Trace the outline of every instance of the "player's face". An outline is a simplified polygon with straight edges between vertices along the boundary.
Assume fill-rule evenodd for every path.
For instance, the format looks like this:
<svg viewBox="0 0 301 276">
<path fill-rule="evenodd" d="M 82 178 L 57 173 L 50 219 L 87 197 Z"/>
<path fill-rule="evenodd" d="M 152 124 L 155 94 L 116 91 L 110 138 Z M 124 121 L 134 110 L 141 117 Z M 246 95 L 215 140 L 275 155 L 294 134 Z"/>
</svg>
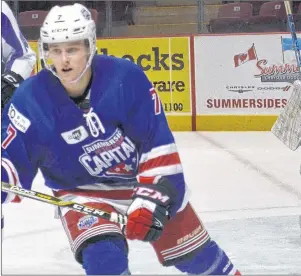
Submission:
<svg viewBox="0 0 301 276">
<path fill-rule="evenodd" d="M 56 73 L 60 79 L 64 82 L 70 82 L 77 79 L 81 73 L 82 73 L 86 66 L 89 55 L 89 49 L 85 44 L 83 40 L 74 42 L 59 43 L 49 44 L 49 52 L 48 56 L 56 70 Z"/>
</svg>

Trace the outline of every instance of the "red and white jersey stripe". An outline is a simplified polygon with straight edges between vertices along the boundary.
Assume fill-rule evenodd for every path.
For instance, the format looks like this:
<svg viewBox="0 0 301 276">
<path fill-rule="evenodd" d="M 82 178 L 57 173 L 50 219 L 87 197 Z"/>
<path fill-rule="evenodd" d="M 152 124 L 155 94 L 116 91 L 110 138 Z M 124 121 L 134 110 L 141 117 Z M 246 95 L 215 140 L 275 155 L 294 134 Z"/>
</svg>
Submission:
<svg viewBox="0 0 301 276">
<path fill-rule="evenodd" d="M 177 149 L 175 142 L 170 144 L 161 146 L 153 148 L 152 150 L 146 153 L 142 154 L 140 159 L 138 176 L 137 177 L 139 182 L 139 178 L 148 178 L 155 177 L 159 175 L 172 175 L 184 172 L 183 171 L 180 158 Z"/>
</svg>

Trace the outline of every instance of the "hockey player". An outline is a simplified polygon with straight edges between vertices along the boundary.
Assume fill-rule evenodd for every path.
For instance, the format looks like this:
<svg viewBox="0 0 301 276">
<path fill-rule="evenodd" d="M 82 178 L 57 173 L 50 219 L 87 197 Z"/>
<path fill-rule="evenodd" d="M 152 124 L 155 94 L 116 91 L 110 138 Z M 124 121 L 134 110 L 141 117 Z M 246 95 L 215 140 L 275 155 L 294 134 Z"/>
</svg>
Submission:
<svg viewBox="0 0 301 276">
<path fill-rule="evenodd" d="M 1 110 L 11 97 L 14 91 L 24 79 L 30 76 L 36 61 L 36 56 L 21 33 L 15 18 L 11 10 L 5 1 L 1 1 L 2 6 L 1 17 L 1 35 L 2 39 L 1 44 Z M 4 222 L 4 218 L 2 215 L 1 220 L 1 228 L 3 228 Z"/>
<path fill-rule="evenodd" d="M 5 1 L 1 1 L 2 6 L 1 17 L 1 35 L 2 39 L 1 48 L 2 46 L 1 53 L 2 60 L 1 73 L 1 109 L 8 102 L 12 95 L 14 91 L 19 85 L 23 80 L 29 77 L 34 67 L 36 60 L 36 56 L 21 33 L 15 18 L 11 10 Z"/>
<path fill-rule="evenodd" d="M 173 136 L 168 126 L 158 95 L 140 67 L 126 60 L 113 57 L 95 55 L 96 49 L 96 38 L 95 25 L 88 10 L 80 4 L 60 7 L 56 6 L 51 9 L 41 29 L 39 45 L 40 55 L 46 67 L 36 75 L 25 81 L 16 91 L 11 101 L 4 109 L 2 127 L 2 177 L 4 181 L 30 189 L 38 167 L 44 176 L 46 185 L 53 190 L 55 195 L 67 200 L 72 200 L 107 211 L 115 211 L 128 216 L 128 222 L 123 232 L 119 224 L 66 209 L 59 209 L 58 214 L 62 222 L 75 257 L 88 275 L 129 274 L 127 239 L 150 242 L 156 252 L 159 262 L 164 266 L 175 266 L 178 270 L 191 274 L 240 275 L 233 265 L 224 251 L 210 237 L 187 198 L 187 190 L 180 159 Z M 14 200 L 13 194 L 3 194 L 2 198 L 7 201 Z"/>
</svg>

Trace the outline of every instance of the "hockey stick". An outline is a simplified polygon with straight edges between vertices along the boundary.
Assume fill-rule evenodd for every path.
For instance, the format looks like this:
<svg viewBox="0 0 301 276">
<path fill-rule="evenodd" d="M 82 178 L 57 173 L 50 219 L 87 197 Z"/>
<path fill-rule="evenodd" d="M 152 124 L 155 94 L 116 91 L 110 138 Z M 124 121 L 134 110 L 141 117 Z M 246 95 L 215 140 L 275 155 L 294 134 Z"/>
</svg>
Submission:
<svg viewBox="0 0 301 276">
<path fill-rule="evenodd" d="M 274 135 L 287 146 L 292 150 L 296 150 L 301 144 L 301 84 L 300 79 L 294 82 L 293 90 L 289 99 L 286 105 L 274 124 L 271 130 Z M 292 13 L 290 3 L 289 1 L 284 1 L 286 11 L 288 19 L 288 22 L 292 38 L 292 42 L 296 58 L 298 68 L 300 69 L 301 62 L 300 53 L 300 46 L 297 37 Z M 301 75 L 299 72 L 299 79 Z"/>
<path fill-rule="evenodd" d="M 297 37 L 296 32 L 293 15 L 292 14 L 291 6 L 290 1 L 284 1 L 284 3 L 286 11 L 288 23 L 292 39 L 292 42 L 296 58 L 296 61 L 299 68 L 300 68 L 301 64 L 300 47 Z"/>
<path fill-rule="evenodd" d="M 78 212 L 94 216 L 105 219 L 109 221 L 123 225 L 127 224 L 127 217 L 123 215 L 119 214 L 115 212 L 108 212 L 71 201 L 63 201 L 57 197 L 42 193 L 31 190 L 25 189 L 21 187 L 7 184 L 9 183 L 1 182 L 2 186 L 2 191 L 8 192 L 39 201 L 53 205 L 61 207 L 65 207 Z"/>
</svg>

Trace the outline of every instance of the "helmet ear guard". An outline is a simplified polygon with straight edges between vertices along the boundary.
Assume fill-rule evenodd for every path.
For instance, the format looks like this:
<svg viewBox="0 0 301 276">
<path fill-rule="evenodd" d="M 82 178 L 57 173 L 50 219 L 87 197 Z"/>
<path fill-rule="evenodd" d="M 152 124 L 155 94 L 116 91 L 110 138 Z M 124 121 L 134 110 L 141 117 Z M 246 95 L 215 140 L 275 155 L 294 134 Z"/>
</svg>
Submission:
<svg viewBox="0 0 301 276">
<path fill-rule="evenodd" d="M 44 64 L 45 68 L 51 71 L 56 76 L 59 78 L 52 66 L 47 63 L 49 48 L 49 44 L 54 43 L 60 43 L 84 40 L 85 45 L 89 48 L 89 57 L 85 68 L 83 71 L 72 83 L 77 82 L 84 74 L 91 64 L 94 56 L 97 52 L 96 45 L 96 27 L 89 10 L 81 4 L 76 4 L 65 6 L 56 6 L 51 9 L 44 21 L 40 31 L 40 37 L 38 44 L 39 53 L 42 65 Z"/>
</svg>

